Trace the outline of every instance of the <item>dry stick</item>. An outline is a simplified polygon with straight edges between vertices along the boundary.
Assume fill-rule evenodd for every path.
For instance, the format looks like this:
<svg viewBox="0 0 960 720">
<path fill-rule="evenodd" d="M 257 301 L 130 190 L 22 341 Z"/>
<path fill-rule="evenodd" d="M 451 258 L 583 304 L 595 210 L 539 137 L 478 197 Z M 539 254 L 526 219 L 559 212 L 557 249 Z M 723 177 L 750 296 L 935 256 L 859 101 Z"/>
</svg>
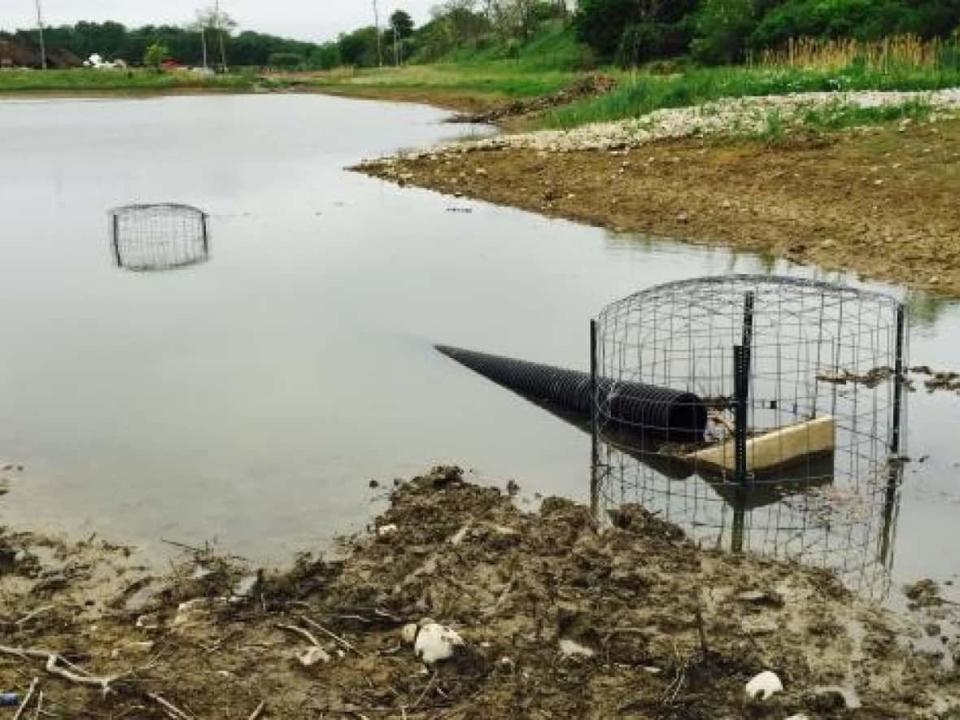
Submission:
<svg viewBox="0 0 960 720">
<path fill-rule="evenodd" d="M 193 720 L 193 717 L 181 710 L 158 694 L 154 693 L 148 693 L 146 696 L 158 704 L 171 715 L 179 720 Z"/>
<path fill-rule="evenodd" d="M 328 636 L 347 649 L 352 651 L 362 657 L 363 653 L 345 639 L 329 630 L 318 623 L 303 615 L 297 615 L 304 622 Z"/>
<path fill-rule="evenodd" d="M 100 677 L 91 675 L 81 670 L 82 674 L 68 670 L 58 665 L 58 663 L 71 664 L 56 653 L 42 650 L 18 648 L 0 645 L 0 653 L 17 656 L 23 658 L 38 658 L 46 660 L 45 670 L 49 673 L 78 684 L 89 685 L 100 687 L 104 694 L 110 692 L 110 684 L 122 675 Z"/>
<path fill-rule="evenodd" d="M 256 720 L 260 717 L 264 710 L 266 706 L 266 701 L 261 701 L 260 703 L 247 719 L 250 720 Z"/>
<path fill-rule="evenodd" d="M 315 636 L 307 630 L 298 626 L 285 624 L 277 624 L 277 627 L 300 635 L 304 637 L 315 647 L 320 647 L 321 644 Z"/>
<path fill-rule="evenodd" d="M 41 614 L 56 608 L 52 605 L 48 605 L 39 608 L 25 615 L 14 623 L 18 626 L 25 623 Z"/>
<path fill-rule="evenodd" d="M 13 720 L 18 720 L 28 706 L 32 698 L 34 692 L 39 681 L 39 677 L 34 677 L 30 685 L 25 698 L 18 708 L 17 711 L 13 717 Z"/>
</svg>

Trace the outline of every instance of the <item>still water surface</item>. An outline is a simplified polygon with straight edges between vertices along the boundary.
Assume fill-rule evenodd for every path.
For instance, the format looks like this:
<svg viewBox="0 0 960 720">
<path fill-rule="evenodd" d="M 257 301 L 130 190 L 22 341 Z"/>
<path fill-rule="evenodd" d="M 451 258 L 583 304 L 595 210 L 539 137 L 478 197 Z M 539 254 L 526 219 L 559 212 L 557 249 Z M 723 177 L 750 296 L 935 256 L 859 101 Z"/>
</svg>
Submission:
<svg viewBox="0 0 960 720">
<path fill-rule="evenodd" d="M 611 235 L 601 230 L 387 184 L 343 170 L 363 158 L 461 135 L 467 129 L 441 123 L 443 113 L 429 108 L 308 96 L 241 96 L 111 100 L 0 101 L 0 314 L 0 457 L 24 463 L 28 469 L 0 510 L 0 521 L 108 536 L 154 546 L 162 536 L 192 543 L 212 539 L 257 560 L 281 559 L 298 549 L 323 546 L 335 534 L 363 526 L 378 501 L 367 480 L 410 475 L 433 463 L 455 460 L 484 480 L 519 479 L 527 497 L 539 492 L 588 499 L 589 438 L 580 431 L 434 353 L 432 343 L 441 342 L 587 369 L 587 320 L 610 301 L 660 282 L 732 271 L 813 273 L 722 250 Z M 910 397 L 909 453 L 929 460 L 909 466 L 896 529 L 895 578 L 950 577 L 960 569 L 952 538 L 960 504 L 959 399 L 920 392 Z M 192 203 L 211 213 L 211 257 L 207 263 L 174 272 L 134 274 L 115 267 L 107 238 L 107 210 L 119 204 L 170 201 Z M 914 296 L 911 361 L 939 368 L 960 369 L 960 306 Z"/>
</svg>

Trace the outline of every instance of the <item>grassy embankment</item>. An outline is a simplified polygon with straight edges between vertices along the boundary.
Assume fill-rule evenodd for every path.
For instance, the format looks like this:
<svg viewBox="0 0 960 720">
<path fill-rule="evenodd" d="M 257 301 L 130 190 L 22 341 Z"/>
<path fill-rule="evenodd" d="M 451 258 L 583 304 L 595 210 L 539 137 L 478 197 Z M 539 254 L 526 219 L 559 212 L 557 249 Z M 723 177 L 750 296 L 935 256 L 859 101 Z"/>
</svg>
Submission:
<svg viewBox="0 0 960 720">
<path fill-rule="evenodd" d="M 109 70 L 71 69 L 42 71 L 26 70 L 9 70 L 0 72 L 0 94 L 39 93 L 71 94 L 96 93 L 207 91 L 243 92 L 253 90 L 259 81 L 255 73 L 236 73 L 208 76 L 186 72 L 157 72 L 149 70 Z"/>
<path fill-rule="evenodd" d="M 573 36 L 572 31 L 551 29 L 536 37 L 511 58 L 507 46 L 495 44 L 482 50 L 463 50 L 452 53 L 433 63 L 371 69 L 346 69 L 302 75 L 270 75 L 276 79 L 294 82 L 319 91 L 346 96 L 418 101 L 461 110 L 480 110 L 511 100 L 534 97 L 555 92 L 569 85 L 582 75 L 584 51 Z"/>
<path fill-rule="evenodd" d="M 576 102 L 548 113 L 538 122 L 541 127 L 565 129 L 589 123 L 611 121 L 641 116 L 659 109 L 694 106 L 720 99 L 809 92 L 888 91 L 931 91 L 960 86 L 960 49 L 954 44 L 922 43 L 910 37 L 881 43 L 859 44 L 848 42 L 808 42 L 802 45 L 802 53 L 791 47 L 781 53 L 765 53 L 756 64 L 734 67 L 694 68 L 668 75 L 658 75 L 647 72 L 621 73 L 619 86 L 609 94 Z M 911 102 L 898 112 L 896 108 L 845 111 L 838 109 L 824 113 L 811 112 L 804 117 L 811 126 L 822 129 L 833 129 L 854 124 L 869 124 L 891 120 L 899 116 L 914 117 L 923 112 L 922 103 Z"/>
</svg>

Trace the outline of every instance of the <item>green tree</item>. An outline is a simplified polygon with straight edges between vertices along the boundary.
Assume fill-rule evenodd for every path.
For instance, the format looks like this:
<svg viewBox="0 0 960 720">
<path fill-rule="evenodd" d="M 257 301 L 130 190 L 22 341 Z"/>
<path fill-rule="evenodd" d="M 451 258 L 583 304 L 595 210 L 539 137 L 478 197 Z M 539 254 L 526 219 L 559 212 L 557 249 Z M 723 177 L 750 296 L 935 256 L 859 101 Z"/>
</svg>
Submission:
<svg viewBox="0 0 960 720">
<path fill-rule="evenodd" d="M 644 25 L 643 29 L 635 30 L 632 42 L 639 38 L 648 45 L 652 32 L 684 33 L 684 23 L 689 22 L 689 15 L 699 6 L 699 0 L 580 0 L 574 19 L 574 25 L 578 39 L 590 46 L 601 59 L 612 60 L 621 49 L 625 31 Z"/>
<path fill-rule="evenodd" d="M 413 35 L 415 25 L 411 16 L 404 10 L 398 8 L 390 17 L 389 23 L 391 29 L 399 38 L 404 39 L 408 38 Z"/>
<path fill-rule="evenodd" d="M 146 49 L 143 60 L 145 66 L 154 69 L 159 72 L 163 62 L 168 56 L 168 48 L 159 42 L 155 42 Z"/>
<path fill-rule="evenodd" d="M 756 26 L 754 0 L 706 0 L 696 15 L 695 26 L 695 37 L 691 45 L 691 51 L 695 59 L 708 64 L 730 64 L 742 59 L 748 38 Z"/>
</svg>

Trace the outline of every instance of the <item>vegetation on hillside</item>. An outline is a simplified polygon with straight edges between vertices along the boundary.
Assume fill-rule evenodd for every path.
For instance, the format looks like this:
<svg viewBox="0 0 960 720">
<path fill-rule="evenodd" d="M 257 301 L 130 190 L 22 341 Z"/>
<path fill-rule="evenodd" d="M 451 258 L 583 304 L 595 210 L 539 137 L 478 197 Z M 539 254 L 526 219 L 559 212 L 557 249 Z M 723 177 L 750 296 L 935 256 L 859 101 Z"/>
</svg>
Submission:
<svg viewBox="0 0 960 720">
<path fill-rule="evenodd" d="M 912 35 L 925 40 L 951 37 L 960 25 L 960 0 L 677 0 L 670 2 L 655 0 L 581 0 L 574 20 L 578 38 L 592 47 L 602 60 L 632 65 L 666 57 L 688 55 L 697 61 L 709 64 L 733 63 L 746 60 L 749 54 L 786 45 L 790 40 L 799 38 L 873 40 L 894 36 Z"/>
</svg>

